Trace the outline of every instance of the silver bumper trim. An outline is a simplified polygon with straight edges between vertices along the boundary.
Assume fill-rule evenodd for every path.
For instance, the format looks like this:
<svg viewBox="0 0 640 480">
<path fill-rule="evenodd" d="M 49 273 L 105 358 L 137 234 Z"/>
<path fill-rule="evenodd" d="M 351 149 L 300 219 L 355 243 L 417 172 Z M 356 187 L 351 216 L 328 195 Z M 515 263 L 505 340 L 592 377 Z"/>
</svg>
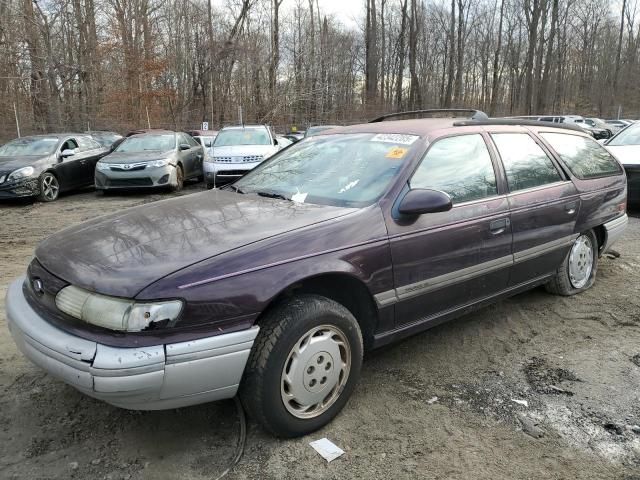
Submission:
<svg viewBox="0 0 640 480">
<path fill-rule="evenodd" d="M 611 221 L 604 224 L 605 232 L 606 230 L 606 238 L 603 246 L 601 250 L 601 254 L 606 253 L 611 247 L 624 233 L 627 227 L 628 223 L 628 217 L 626 213 L 625 214 Z"/>
<path fill-rule="evenodd" d="M 251 348 L 259 330 L 257 326 L 242 331 L 184 342 L 137 348 L 118 348 L 104 345 L 71 335 L 53 326 L 32 309 L 26 300 L 22 289 L 24 276 L 13 282 L 8 289 L 5 302 L 9 329 L 19 349 L 36 365 L 86 394 L 120 407 L 139 410 L 152 410 L 174 408 L 232 397 L 236 394 Z"/>
</svg>

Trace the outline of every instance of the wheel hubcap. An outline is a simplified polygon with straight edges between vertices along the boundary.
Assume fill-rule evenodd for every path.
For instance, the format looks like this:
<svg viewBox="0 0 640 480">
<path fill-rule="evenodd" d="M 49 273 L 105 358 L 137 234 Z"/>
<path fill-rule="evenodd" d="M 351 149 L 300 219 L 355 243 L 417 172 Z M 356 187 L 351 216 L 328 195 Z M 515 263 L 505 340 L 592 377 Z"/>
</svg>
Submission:
<svg viewBox="0 0 640 480">
<path fill-rule="evenodd" d="M 569 258 L 569 276 L 571 284 L 575 288 L 583 288 L 588 282 L 591 276 L 593 265 L 593 247 L 591 239 L 585 235 L 581 235 L 576 240 L 571 250 Z"/>
<path fill-rule="evenodd" d="M 281 378 L 281 397 L 286 408 L 294 417 L 307 419 L 316 417 L 320 415 L 333 405 L 343 390 L 348 378 L 351 364 L 351 353 L 349 344 L 343 332 L 335 326 L 323 325 L 312 329 L 305 334 L 295 343 L 288 356 L 284 366 Z"/>
<path fill-rule="evenodd" d="M 43 194 L 46 199 L 53 200 L 57 197 L 58 192 L 59 188 L 57 181 L 52 175 L 48 175 L 44 177 L 42 182 Z"/>
</svg>

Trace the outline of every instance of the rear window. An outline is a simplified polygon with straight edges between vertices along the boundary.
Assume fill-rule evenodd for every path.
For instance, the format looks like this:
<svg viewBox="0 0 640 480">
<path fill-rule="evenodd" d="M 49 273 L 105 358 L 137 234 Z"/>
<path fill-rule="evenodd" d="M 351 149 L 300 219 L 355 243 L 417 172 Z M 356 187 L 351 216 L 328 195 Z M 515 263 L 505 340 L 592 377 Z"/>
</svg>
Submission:
<svg viewBox="0 0 640 480">
<path fill-rule="evenodd" d="M 595 141 L 589 138 L 575 135 L 560 133 L 542 133 L 540 134 L 560 156 L 568 168 L 577 178 L 586 179 L 607 176 L 616 175 L 621 173 L 621 167 L 611 154 Z"/>
</svg>

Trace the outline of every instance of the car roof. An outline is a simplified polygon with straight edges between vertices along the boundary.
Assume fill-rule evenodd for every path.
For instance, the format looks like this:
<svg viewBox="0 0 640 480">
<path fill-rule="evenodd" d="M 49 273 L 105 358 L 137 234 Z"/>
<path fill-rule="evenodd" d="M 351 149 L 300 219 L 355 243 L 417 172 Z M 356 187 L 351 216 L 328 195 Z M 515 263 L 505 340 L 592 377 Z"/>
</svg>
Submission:
<svg viewBox="0 0 640 480">
<path fill-rule="evenodd" d="M 157 134 L 158 133 L 163 133 L 167 134 L 171 133 L 173 134 L 177 133 L 171 130 L 163 129 L 135 129 L 137 130 L 132 130 L 128 132 L 125 136 L 129 136 L 142 134 L 153 133 Z"/>
<path fill-rule="evenodd" d="M 217 135 L 218 131 L 216 130 L 189 130 L 184 132 L 187 133 L 193 136 L 210 136 Z"/>
<path fill-rule="evenodd" d="M 229 126 L 225 126 L 220 130 L 242 129 L 257 129 L 261 128 L 266 129 L 270 129 L 265 125 L 233 125 Z"/>
<path fill-rule="evenodd" d="M 453 118 L 434 118 L 399 120 L 345 126 L 320 132 L 317 136 L 329 135 L 335 133 L 347 134 L 360 133 L 385 134 L 402 134 L 433 138 L 458 132 L 463 133 L 468 133 L 470 129 L 464 129 L 460 127 L 476 127 L 479 132 L 485 127 L 495 127 L 501 130 L 514 130 L 526 132 L 530 128 L 534 130 L 553 130 L 557 129 L 568 130 L 589 137 L 580 127 L 569 124 L 560 124 L 524 119 L 509 119 L 497 118 L 485 120 L 466 120 L 459 117 Z"/>
</svg>

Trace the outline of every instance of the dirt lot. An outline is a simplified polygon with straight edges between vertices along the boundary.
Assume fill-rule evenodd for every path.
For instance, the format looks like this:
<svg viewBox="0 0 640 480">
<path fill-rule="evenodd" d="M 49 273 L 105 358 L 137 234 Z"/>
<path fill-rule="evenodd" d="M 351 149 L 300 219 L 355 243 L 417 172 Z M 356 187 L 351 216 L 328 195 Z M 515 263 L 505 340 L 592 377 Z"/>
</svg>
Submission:
<svg viewBox="0 0 640 480">
<path fill-rule="evenodd" d="M 245 456 L 227 478 L 242 479 L 273 478 L 445 478 L 450 479 L 589 478 L 640 479 L 640 219 L 636 213 L 623 240 L 616 246 L 622 257 L 601 259 L 596 286 L 584 294 L 570 298 L 552 297 L 540 289 L 513 298 L 370 355 L 365 361 L 362 378 L 352 400 L 333 423 L 313 436 L 287 441 L 274 440 L 250 422 Z M 178 410 L 144 413 L 121 410 L 83 396 L 34 367 L 17 351 L 6 328 L 3 294 L 12 278 L 24 272 L 38 241 L 61 228 L 102 214 L 167 197 L 163 194 L 98 197 L 93 191 L 63 197 L 54 204 L 13 204 L 0 206 L 0 472 L 0 478 L 201 479 L 216 478 L 232 459 L 239 429 L 234 403 L 230 401 Z M 328 465 L 308 446 L 309 441 L 326 436 L 343 448 L 347 454 Z M 200 190 L 201 186 L 190 186 L 184 193 Z"/>
</svg>

